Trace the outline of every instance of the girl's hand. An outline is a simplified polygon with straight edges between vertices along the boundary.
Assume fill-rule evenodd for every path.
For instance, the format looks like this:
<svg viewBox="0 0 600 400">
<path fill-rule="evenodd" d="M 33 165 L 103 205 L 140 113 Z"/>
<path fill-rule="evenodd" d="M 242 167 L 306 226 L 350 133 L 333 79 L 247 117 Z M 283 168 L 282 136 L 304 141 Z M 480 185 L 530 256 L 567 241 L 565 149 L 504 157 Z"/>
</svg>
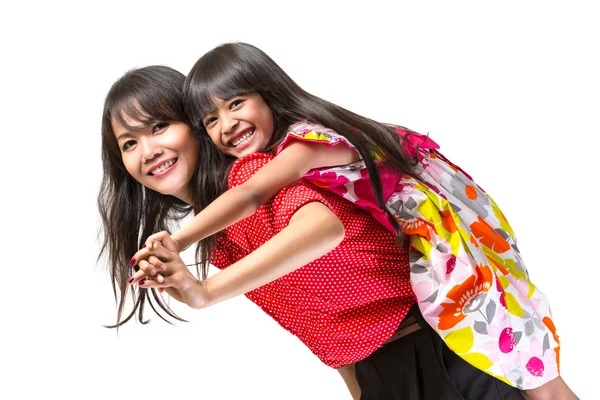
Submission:
<svg viewBox="0 0 600 400">
<path fill-rule="evenodd" d="M 148 258 L 152 252 L 154 246 L 159 243 L 166 249 L 178 253 L 182 250 L 181 249 L 179 243 L 174 239 L 171 236 L 168 231 L 162 231 L 149 236 L 146 240 L 142 249 L 135 253 L 129 263 L 132 266 L 136 265 L 139 261 Z M 149 276 L 155 276 L 153 274 Z"/>
<path fill-rule="evenodd" d="M 138 261 L 139 270 L 135 273 L 130 281 L 131 284 L 137 284 L 141 287 L 146 288 L 156 288 L 160 291 L 165 290 L 173 297 L 177 300 L 187 304 L 193 308 L 203 308 L 207 303 L 207 292 L 203 281 L 198 280 L 189 270 L 179 255 L 177 251 L 167 249 L 159 242 L 154 242 L 152 247 L 149 251 L 148 258 Z"/>
<path fill-rule="evenodd" d="M 146 248 L 151 248 L 154 243 L 160 243 L 167 249 L 172 251 L 176 251 L 177 253 L 181 252 L 181 247 L 178 241 L 171 235 L 166 231 L 161 231 L 150 236 L 146 239 L 145 244 Z"/>
</svg>

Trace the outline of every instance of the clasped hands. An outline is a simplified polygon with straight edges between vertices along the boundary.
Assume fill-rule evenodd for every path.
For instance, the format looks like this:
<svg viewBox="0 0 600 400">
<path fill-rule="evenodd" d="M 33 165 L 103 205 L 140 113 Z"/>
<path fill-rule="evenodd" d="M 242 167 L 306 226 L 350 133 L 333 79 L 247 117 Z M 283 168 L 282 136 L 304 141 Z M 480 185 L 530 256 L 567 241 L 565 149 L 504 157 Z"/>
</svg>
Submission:
<svg viewBox="0 0 600 400">
<path fill-rule="evenodd" d="M 136 284 L 143 288 L 156 288 L 161 292 L 166 291 L 169 295 L 193 308 L 203 308 L 207 302 L 206 289 L 203 281 L 196 278 L 190 271 L 179 255 L 180 247 L 178 243 L 172 239 L 168 232 L 164 231 L 152 235 L 146 239 L 144 247 L 133 256 L 129 263 L 132 268 L 136 266 L 140 267 L 127 282 L 132 285 Z"/>
</svg>

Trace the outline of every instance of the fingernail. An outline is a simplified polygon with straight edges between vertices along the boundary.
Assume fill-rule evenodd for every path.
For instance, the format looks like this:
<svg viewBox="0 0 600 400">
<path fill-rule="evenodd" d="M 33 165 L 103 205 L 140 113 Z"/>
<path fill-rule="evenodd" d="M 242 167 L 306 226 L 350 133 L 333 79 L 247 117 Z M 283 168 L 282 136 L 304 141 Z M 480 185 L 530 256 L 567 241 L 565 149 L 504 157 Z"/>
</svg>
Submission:
<svg viewBox="0 0 600 400">
<path fill-rule="evenodd" d="M 134 277 L 132 277 L 128 279 L 128 283 L 132 283 L 134 279 Z"/>
<path fill-rule="evenodd" d="M 146 244 L 144 243 L 142 248 L 146 248 Z"/>
<path fill-rule="evenodd" d="M 144 285 L 145 284 L 145 280 L 142 280 L 137 283 L 140 285 Z"/>
<path fill-rule="evenodd" d="M 135 260 L 136 262 L 135 258 L 131 258 L 130 262 L 129 260 L 129 265 L 131 266 L 135 265 Z"/>
</svg>

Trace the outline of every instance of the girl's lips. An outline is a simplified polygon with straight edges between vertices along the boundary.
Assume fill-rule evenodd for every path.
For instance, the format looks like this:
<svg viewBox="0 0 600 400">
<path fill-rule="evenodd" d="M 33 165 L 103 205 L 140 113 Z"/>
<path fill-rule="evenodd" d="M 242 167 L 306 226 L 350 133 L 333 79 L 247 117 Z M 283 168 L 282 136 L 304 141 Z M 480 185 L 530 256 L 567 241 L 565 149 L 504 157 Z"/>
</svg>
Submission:
<svg viewBox="0 0 600 400">
<path fill-rule="evenodd" d="M 256 131 L 255 129 L 252 133 L 252 134 L 246 141 L 242 143 L 237 146 L 235 146 L 232 148 L 236 151 L 242 150 L 247 147 L 251 144 L 256 133 Z"/>
<path fill-rule="evenodd" d="M 172 165 L 160 172 L 154 175 L 150 175 L 150 177 L 155 178 L 159 178 L 164 176 L 172 171 L 178 164 L 178 159 L 175 159 L 175 161 Z"/>
</svg>

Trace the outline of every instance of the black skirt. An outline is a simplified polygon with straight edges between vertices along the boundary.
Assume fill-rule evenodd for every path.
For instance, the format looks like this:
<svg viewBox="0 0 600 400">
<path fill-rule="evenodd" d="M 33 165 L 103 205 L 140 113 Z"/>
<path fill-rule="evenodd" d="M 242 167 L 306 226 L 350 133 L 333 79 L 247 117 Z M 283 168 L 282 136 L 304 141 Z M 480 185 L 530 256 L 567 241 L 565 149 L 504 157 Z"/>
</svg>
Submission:
<svg viewBox="0 0 600 400">
<path fill-rule="evenodd" d="M 421 329 L 407 335 L 385 345 L 363 360 L 356 363 L 356 377 L 361 388 L 361 400 L 516 400 L 523 400 L 520 391 L 472 366 L 450 350 L 440 337 L 424 320 L 417 307 L 413 306 L 409 314 L 415 318 Z"/>
</svg>

